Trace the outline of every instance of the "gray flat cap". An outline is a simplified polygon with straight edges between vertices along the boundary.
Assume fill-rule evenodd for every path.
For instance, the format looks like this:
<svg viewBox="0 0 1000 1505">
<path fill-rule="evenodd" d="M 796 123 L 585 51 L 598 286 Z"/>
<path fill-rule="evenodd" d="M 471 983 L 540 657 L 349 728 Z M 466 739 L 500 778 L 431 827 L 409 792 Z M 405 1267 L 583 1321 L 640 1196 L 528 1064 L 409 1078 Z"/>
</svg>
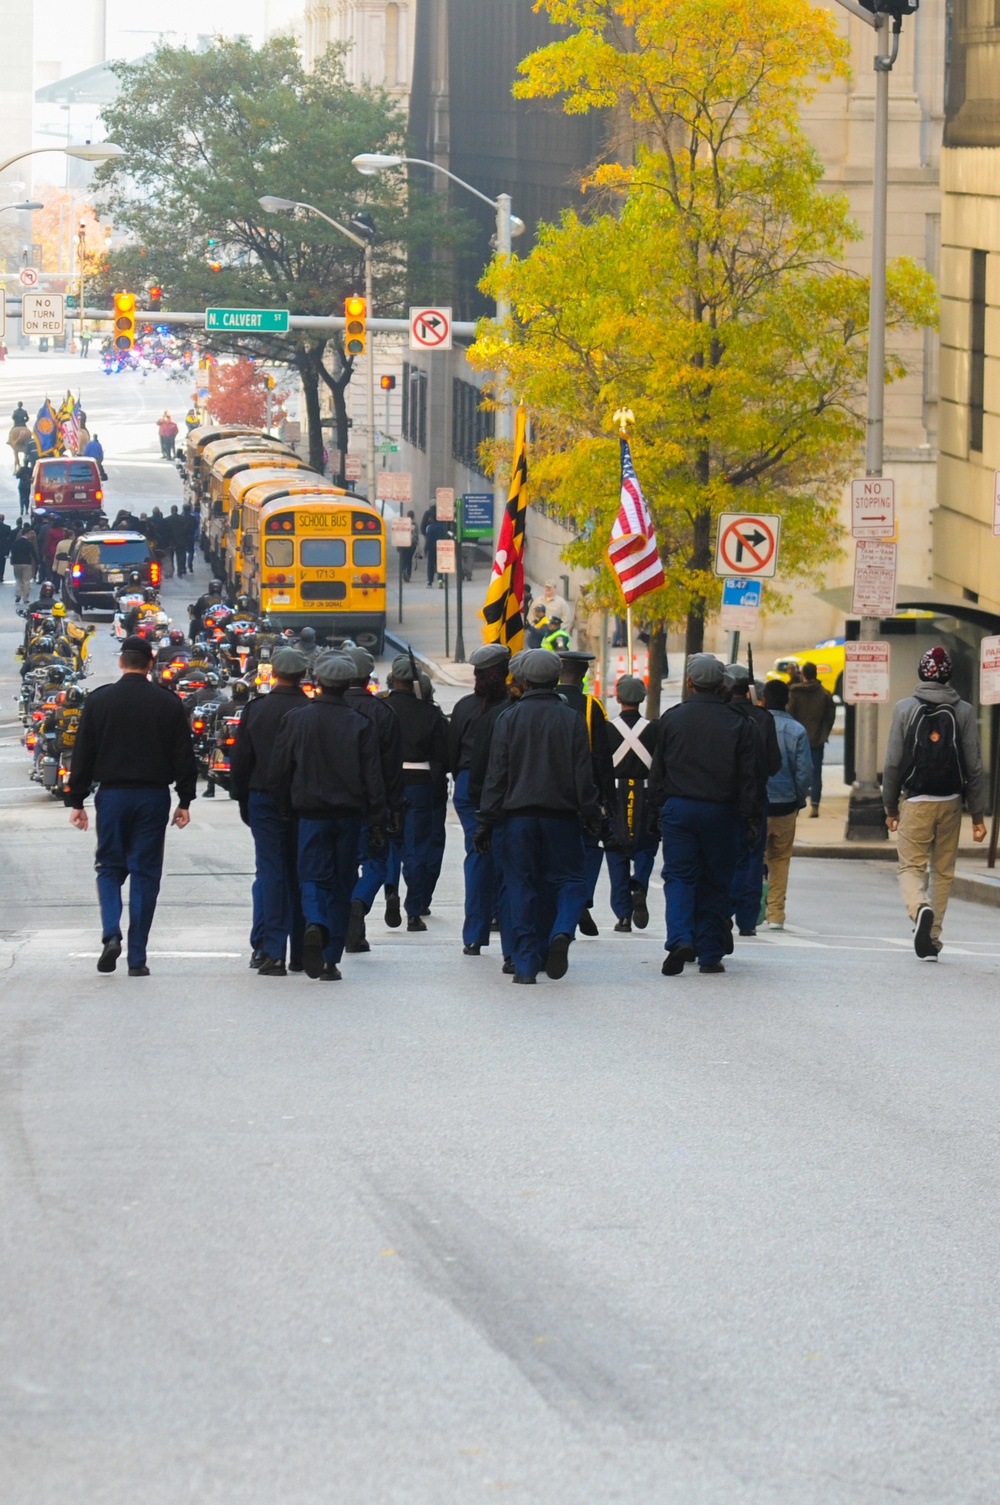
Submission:
<svg viewBox="0 0 1000 1505">
<path fill-rule="evenodd" d="M 375 661 L 372 655 L 364 648 L 354 646 L 346 651 L 347 655 L 353 659 L 357 673 L 357 677 L 369 678 L 374 670 Z"/>
<path fill-rule="evenodd" d="M 725 666 L 724 675 L 726 682 L 732 685 L 748 685 L 750 680 L 749 670 L 746 665 L 739 663 L 731 663 Z"/>
<path fill-rule="evenodd" d="M 325 687 L 345 686 L 357 677 L 357 671 L 353 658 L 346 654 L 327 651 L 317 656 L 313 666 L 314 673 L 320 684 Z"/>
<path fill-rule="evenodd" d="M 274 673 L 281 677 L 292 678 L 304 675 L 309 667 L 309 661 L 305 654 L 297 649 L 289 647 L 280 647 L 275 652 L 271 660 L 271 665 Z"/>
<path fill-rule="evenodd" d="M 520 670 L 521 677 L 532 685 L 554 685 L 558 682 L 561 671 L 561 662 L 558 654 L 546 649 L 533 649 L 526 652 Z"/>
<path fill-rule="evenodd" d="M 392 660 L 391 669 L 391 674 L 394 679 L 404 682 L 413 683 L 419 673 L 419 669 L 414 669 L 415 658 L 412 662 L 409 654 L 399 654 Z"/>
<path fill-rule="evenodd" d="M 525 656 L 530 650 L 522 649 L 513 655 L 508 666 L 509 673 L 512 678 L 520 682 L 523 680 L 523 667 Z"/>
<path fill-rule="evenodd" d="M 700 653 L 690 656 L 687 665 L 687 676 L 696 689 L 710 690 L 717 689 L 723 684 L 725 676 L 724 667 L 719 660 L 709 653 Z"/>
<path fill-rule="evenodd" d="M 469 658 L 469 662 L 475 669 L 482 669 L 502 666 L 506 667 L 510 660 L 510 651 L 505 645 L 498 643 L 483 644 L 476 648 Z"/>
<path fill-rule="evenodd" d="M 641 704 L 647 698 L 647 691 L 646 686 L 642 680 L 635 676 L 629 675 L 623 675 L 618 679 L 615 689 L 615 693 L 619 701 L 624 704 L 633 706 Z"/>
</svg>

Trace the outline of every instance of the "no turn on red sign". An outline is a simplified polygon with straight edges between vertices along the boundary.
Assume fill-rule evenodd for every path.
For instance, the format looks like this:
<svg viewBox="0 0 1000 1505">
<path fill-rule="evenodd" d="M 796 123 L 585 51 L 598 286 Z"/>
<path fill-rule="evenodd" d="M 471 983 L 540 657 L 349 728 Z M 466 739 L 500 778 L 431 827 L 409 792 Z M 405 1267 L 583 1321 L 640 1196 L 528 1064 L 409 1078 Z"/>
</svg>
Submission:
<svg viewBox="0 0 1000 1505">
<path fill-rule="evenodd" d="M 781 520 L 779 515 L 755 514 L 721 514 L 719 518 L 715 570 L 717 576 L 734 577 L 772 578 L 776 574 Z"/>
<path fill-rule="evenodd" d="M 409 311 L 409 339 L 410 349 L 418 351 L 448 350 L 452 349 L 452 311 L 450 307 L 411 307 Z"/>
</svg>

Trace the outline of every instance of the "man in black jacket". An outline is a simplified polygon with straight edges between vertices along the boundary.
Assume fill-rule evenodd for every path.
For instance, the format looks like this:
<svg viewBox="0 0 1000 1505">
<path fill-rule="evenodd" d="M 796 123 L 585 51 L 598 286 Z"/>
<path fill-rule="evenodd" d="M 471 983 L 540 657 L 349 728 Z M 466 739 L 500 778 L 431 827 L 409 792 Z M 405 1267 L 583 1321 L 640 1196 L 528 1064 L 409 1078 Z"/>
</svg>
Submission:
<svg viewBox="0 0 1000 1505">
<path fill-rule="evenodd" d="M 8 557 L 14 535 L 13 530 L 5 521 L 4 515 L 0 513 L 0 583 L 3 582 Z"/>
<path fill-rule="evenodd" d="M 355 664 L 356 675 L 346 690 L 345 701 L 357 712 L 373 724 L 378 740 L 381 771 L 387 799 L 386 828 L 391 838 L 398 839 L 403 829 L 405 799 L 402 742 L 399 718 L 384 699 L 369 693 L 368 687 L 374 668 L 374 657 L 363 648 L 354 647 L 345 651 Z M 366 935 L 365 920 L 380 889 L 386 884 L 388 875 L 388 847 L 376 853 L 371 851 L 367 825 L 362 826 L 359 853 L 360 872 L 352 894 L 350 921 L 345 949 L 349 953 L 364 953 L 371 950 Z"/>
<path fill-rule="evenodd" d="M 615 798 L 615 778 L 608 735 L 608 719 L 602 700 L 583 691 L 583 683 L 595 655 L 579 650 L 564 649 L 558 652 L 561 664 L 558 693 L 585 721 L 592 758 L 592 772 L 602 806 L 607 813 L 612 810 Z M 584 908 L 579 919 L 579 927 L 582 935 L 595 938 L 599 932 L 591 912 L 604 854 L 601 842 L 601 831 L 597 830 L 584 835 L 587 884 Z"/>
<path fill-rule="evenodd" d="M 183 829 L 190 821 L 189 807 L 196 794 L 197 767 L 185 710 L 179 698 L 148 681 L 154 650 L 144 638 L 125 638 L 119 661 L 123 676 L 113 684 L 98 687 L 86 698 L 74 745 L 67 798 L 72 826 L 86 832 L 89 822 L 83 803 L 95 783 L 100 786 L 95 798 L 98 845 L 96 855 L 97 887 L 102 919 L 102 952 L 96 968 L 103 973 L 114 972 L 121 949 L 122 886 L 129 877 L 128 976 L 149 976 L 145 953 L 160 884 L 166 827 L 170 816 L 170 784 L 175 783 L 179 801 L 171 823 Z"/>
<path fill-rule="evenodd" d="M 357 672 L 352 658 L 325 651 L 312 666 L 322 691 L 318 698 L 285 716 L 272 754 L 269 778 L 271 791 L 283 813 L 298 817 L 297 863 L 304 917 L 303 965 L 308 977 L 331 981 L 340 980 L 339 966 L 348 928 L 351 897 L 357 875 L 359 835 L 362 821 L 368 821 L 370 846 L 376 852 L 384 846 L 386 798 L 374 725 L 347 704 L 344 694 Z"/>
<path fill-rule="evenodd" d="M 762 895 L 764 858 L 767 836 L 766 803 L 768 779 L 781 768 L 781 756 L 773 716 L 764 707 L 756 705 L 750 695 L 751 686 L 748 666 L 737 663 L 726 665 L 725 681 L 733 708 L 747 716 L 757 733 L 758 769 L 758 786 L 761 811 L 757 839 L 753 843 L 748 839 L 745 822 L 741 831 L 740 854 L 731 889 L 731 911 L 741 936 L 755 936 Z"/>
<path fill-rule="evenodd" d="M 473 693 L 459 700 L 452 711 L 449 727 L 449 761 L 454 780 L 454 805 L 463 829 L 466 855 L 464 864 L 465 906 L 463 929 L 463 951 L 465 955 L 479 955 L 483 946 L 488 946 L 497 900 L 497 873 L 492 851 L 481 854 L 474 849 L 473 840 L 477 823 L 476 808 L 469 795 L 470 774 L 475 748 L 486 717 L 496 708 L 497 713 L 511 702 L 506 683 L 510 656 L 510 650 L 499 642 L 479 646 L 469 657 L 475 676 Z"/>
<path fill-rule="evenodd" d="M 400 923 L 397 883 L 400 870 L 406 882 L 405 908 L 408 932 L 426 932 L 423 912 L 430 909 L 435 879 L 435 787 L 445 777 L 448 763 L 447 725 L 439 707 L 417 696 L 418 672 L 409 654 L 402 654 L 393 659 L 387 703 L 399 719 L 402 741 L 402 764 L 406 806 L 401 840 L 393 842 L 387 882 L 386 923 L 394 927 Z"/>
<path fill-rule="evenodd" d="M 510 907 L 515 983 L 534 983 L 541 967 L 554 979 L 566 975 L 569 949 L 584 905 L 587 878 L 582 830 L 600 830 L 601 813 L 584 719 L 555 692 L 560 670 L 558 655 L 542 648 L 525 653 L 520 671 L 530 686 L 520 700 L 503 712 L 495 722 L 475 841 L 478 851 L 489 849 L 494 827 L 503 824 L 503 864 Z"/>
<path fill-rule="evenodd" d="M 242 820 L 251 828 L 255 850 L 254 914 L 251 935 L 252 963 L 263 976 L 286 976 L 286 949 L 290 943 L 289 963 L 293 971 L 302 971 L 302 939 L 304 930 L 295 861 L 297 830 L 295 819 L 282 814 L 269 788 L 271 758 L 285 716 L 310 702 L 300 685 L 309 663 L 295 648 L 278 648 L 272 659 L 273 678 L 270 693 L 250 701 L 242 713 L 230 764 L 231 789 L 239 803 Z"/>
<path fill-rule="evenodd" d="M 650 832 L 647 817 L 647 785 L 657 738 L 657 727 L 642 716 L 640 708 L 647 695 L 645 683 L 636 676 L 624 675 L 617 682 L 615 693 L 621 709 L 619 716 L 606 723 L 614 774 L 615 800 L 612 812 L 621 842 L 621 848 L 607 851 L 612 907 L 617 919 L 616 932 L 631 932 L 633 919 L 638 929 L 645 929 L 649 920 L 647 892 L 659 844 L 657 836 Z"/>
<path fill-rule="evenodd" d="M 667 928 L 665 975 L 677 975 L 697 957 L 702 972 L 724 972 L 722 957 L 733 949 L 728 896 L 739 854 L 741 821 L 747 822 L 747 836 L 754 840 L 761 815 L 758 774 L 758 737 L 748 717 L 728 704 L 723 693 L 724 668 L 710 653 L 693 655 L 687 666 L 688 699 L 663 714 L 649 783 L 650 810 L 661 812 Z"/>
</svg>

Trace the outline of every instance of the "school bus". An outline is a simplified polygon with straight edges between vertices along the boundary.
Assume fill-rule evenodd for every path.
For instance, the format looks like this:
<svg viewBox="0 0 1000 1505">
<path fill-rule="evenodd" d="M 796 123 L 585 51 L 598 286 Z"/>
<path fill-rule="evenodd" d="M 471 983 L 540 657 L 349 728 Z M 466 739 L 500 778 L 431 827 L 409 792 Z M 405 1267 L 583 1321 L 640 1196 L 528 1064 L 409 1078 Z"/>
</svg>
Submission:
<svg viewBox="0 0 1000 1505">
<path fill-rule="evenodd" d="M 261 463 L 248 465 L 231 476 L 228 485 L 228 513 L 223 540 L 223 559 L 220 573 L 230 587 L 238 593 L 243 591 L 242 574 L 242 547 L 244 503 L 249 496 L 257 503 L 298 492 L 320 491 L 342 496 L 342 491 L 312 470 L 302 461 L 292 465 L 287 456 L 274 455 L 263 458 Z"/>
<path fill-rule="evenodd" d="M 338 489 L 333 497 L 326 489 L 259 502 L 248 491 L 243 502 L 243 576 L 245 592 L 279 630 L 312 626 L 321 640 L 336 642 L 349 638 L 378 656 L 383 652 L 386 618 L 386 555 L 384 523 L 375 507 Z"/>
<path fill-rule="evenodd" d="M 205 448 L 210 444 L 240 436 L 254 435 L 258 432 L 246 425 L 218 425 L 206 424 L 192 429 L 187 436 L 185 452 L 186 460 L 184 482 L 186 503 L 200 498 L 203 473 L 202 461 Z"/>
<path fill-rule="evenodd" d="M 276 440 L 267 440 L 255 435 L 207 445 L 202 463 L 207 465 L 207 481 L 202 483 L 202 512 L 206 554 L 214 569 L 221 571 L 224 565 L 229 513 L 229 485 L 234 476 L 252 467 L 305 466 L 304 462 L 287 446 Z"/>
</svg>

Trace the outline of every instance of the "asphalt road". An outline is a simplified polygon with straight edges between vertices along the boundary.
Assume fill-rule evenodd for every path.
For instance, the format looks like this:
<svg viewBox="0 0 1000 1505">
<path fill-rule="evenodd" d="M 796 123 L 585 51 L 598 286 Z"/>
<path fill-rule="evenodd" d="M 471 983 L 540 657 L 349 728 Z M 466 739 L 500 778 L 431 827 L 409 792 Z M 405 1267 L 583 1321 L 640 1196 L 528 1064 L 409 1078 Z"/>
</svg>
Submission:
<svg viewBox="0 0 1000 1505">
<path fill-rule="evenodd" d="M 33 1505 L 457 1505 L 501 1495 L 538 1505 L 859 1505 L 996 1501 L 998 1460 L 997 980 L 1000 946 L 994 910 L 954 903 L 939 965 L 917 963 L 890 869 L 856 862 L 795 862 L 790 885 L 790 930 L 741 944 L 725 977 L 661 978 L 662 923 L 628 937 L 612 936 L 602 880 L 599 939 L 576 944 L 566 981 L 512 990 L 495 956 L 460 955 L 460 851 L 452 823 L 444 876 L 425 937 L 389 931 L 373 917 L 371 955 L 346 959 L 342 985 L 259 978 L 247 971 L 251 845 L 229 801 L 197 802 L 189 829 L 171 832 L 148 980 L 97 976 L 92 844 L 28 778 L 13 722 L 13 588 L 0 586 L 0 951 L 4 968 L 0 1024 L 0 1501 Z M 189 594 L 172 584 L 167 595 L 178 617 Z M 111 643 L 101 629 L 102 667 L 110 673 Z"/>
</svg>

